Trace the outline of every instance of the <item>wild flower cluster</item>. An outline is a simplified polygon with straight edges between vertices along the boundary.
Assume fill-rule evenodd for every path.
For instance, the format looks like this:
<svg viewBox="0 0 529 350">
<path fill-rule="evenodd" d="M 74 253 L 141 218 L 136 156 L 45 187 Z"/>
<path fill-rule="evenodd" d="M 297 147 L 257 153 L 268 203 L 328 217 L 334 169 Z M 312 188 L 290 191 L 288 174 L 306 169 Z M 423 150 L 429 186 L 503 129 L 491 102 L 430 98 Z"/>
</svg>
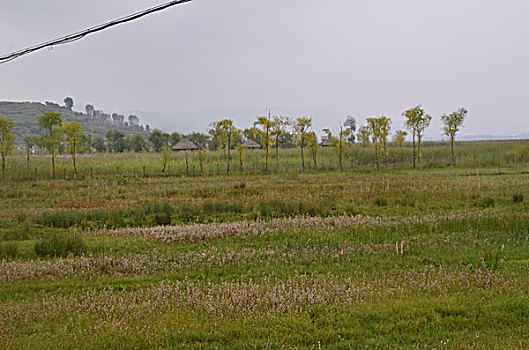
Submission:
<svg viewBox="0 0 529 350">
<path fill-rule="evenodd" d="M 329 232 L 347 229 L 385 227 L 401 225 L 413 225 L 425 223 L 433 223 L 463 220 L 468 218 L 480 216 L 480 214 L 473 212 L 467 212 L 447 215 L 437 215 L 433 214 L 424 216 L 398 217 L 372 217 L 360 215 L 354 216 L 322 217 L 306 217 L 280 218 L 267 221 L 262 220 L 243 222 L 165 226 L 142 228 L 125 228 L 99 231 L 99 233 L 121 236 L 126 235 L 138 236 L 166 243 L 185 242 L 195 242 L 234 237 L 244 237 L 276 234 L 280 232 L 290 231 L 294 232 L 307 231 Z"/>
<path fill-rule="evenodd" d="M 381 244 L 361 244 L 357 246 L 343 245 L 338 247 L 324 246 L 281 247 L 247 248 L 242 248 L 222 250 L 214 247 L 198 252 L 186 252 L 171 256 L 165 256 L 158 254 L 132 254 L 124 256 L 101 255 L 97 256 L 60 258 L 54 260 L 32 261 L 0 261 L 0 283 L 10 283 L 45 278 L 49 279 L 79 277 L 92 278 L 104 275 L 121 276 L 145 276 L 154 274 L 161 271 L 172 272 L 185 269 L 221 267 L 234 264 L 262 262 L 267 259 L 286 264 L 297 262 L 312 262 L 325 259 L 332 259 L 336 261 L 349 258 L 358 254 L 370 254 L 382 251 L 391 252 L 394 246 L 388 242 Z"/>
<path fill-rule="evenodd" d="M 398 270 L 390 274 L 370 276 L 364 279 L 343 278 L 331 275 L 318 277 L 298 276 L 283 280 L 268 278 L 258 282 L 227 282 L 215 284 L 209 282 L 177 281 L 166 281 L 145 287 L 129 290 L 125 287 L 75 291 L 69 294 L 38 295 L 31 300 L 13 305 L 7 304 L 0 305 L 0 338 L 9 337 L 11 330 L 37 323 L 42 327 L 67 315 L 71 320 L 91 318 L 91 330 L 96 334 L 101 327 L 111 327 L 119 331 L 134 327 L 148 326 L 150 317 L 173 312 L 196 313 L 205 313 L 220 319 L 240 318 L 245 319 L 276 313 L 308 314 L 318 306 L 333 306 L 349 308 L 392 298 L 406 298 L 423 296 L 458 295 L 477 290 L 488 290 L 501 287 L 504 292 L 510 290 L 522 293 L 526 289 L 527 281 L 504 274 L 498 274 L 486 269 L 474 269 L 464 266 L 452 269 L 431 266 L 418 270 Z"/>
</svg>

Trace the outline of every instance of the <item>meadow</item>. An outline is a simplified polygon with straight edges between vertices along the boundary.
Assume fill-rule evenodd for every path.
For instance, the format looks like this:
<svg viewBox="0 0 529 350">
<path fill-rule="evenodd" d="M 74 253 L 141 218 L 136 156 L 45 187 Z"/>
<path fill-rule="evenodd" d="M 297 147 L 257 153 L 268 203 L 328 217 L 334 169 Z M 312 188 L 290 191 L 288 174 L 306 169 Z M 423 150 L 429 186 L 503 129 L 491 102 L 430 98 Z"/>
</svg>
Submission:
<svg viewBox="0 0 529 350">
<path fill-rule="evenodd" d="M 5 348 L 319 348 L 459 348 L 529 348 L 529 247 L 528 182 L 529 166 L 515 152 L 519 141 L 462 143 L 457 145 L 457 167 L 452 166 L 447 144 L 427 143 L 415 170 L 410 163 L 411 147 L 391 148 L 388 164 L 376 172 L 372 163 L 373 149 L 357 146 L 346 151 L 345 171 L 339 171 L 337 155 L 329 149 L 319 151 L 318 167 L 302 172 L 298 150 L 280 150 L 280 169 L 271 156 L 269 172 L 262 171 L 263 151 L 247 153 L 242 173 L 234 154 L 232 175 L 226 177 L 223 153 L 209 153 L 201 171 L 196 153 L 189 156 L 196 173 L 185 174 L 184 154 L 173 155 L 170 172 L 162 173 L 159 154 L 103 154 L 79 159 L 79 176 L 66 175 L 50 180 L 49 158 L 32 157 L 29 172 L 23 154 L 9 160 L 8 174 L 0 183 L 0 347 Z M 59 168 L 69 169 L 69 159 L 59 159 Z"/>
</svg>

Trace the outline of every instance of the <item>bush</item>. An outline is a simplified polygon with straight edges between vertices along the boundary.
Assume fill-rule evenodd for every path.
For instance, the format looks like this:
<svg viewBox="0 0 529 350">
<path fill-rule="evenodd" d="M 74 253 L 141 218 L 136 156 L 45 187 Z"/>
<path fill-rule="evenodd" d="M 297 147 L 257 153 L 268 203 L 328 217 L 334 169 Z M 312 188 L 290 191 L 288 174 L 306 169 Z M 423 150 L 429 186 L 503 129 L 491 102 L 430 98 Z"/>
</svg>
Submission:
<svg viewBox="0 0 529 350">
<path fill-rule="evenodd" d="M 26 226 L 21 226 L 23 227 L 18 227 L 14 229 L 9 229 L 2 234 L 0 234 L 0 240 L 3 241 L 22 241 L 30 239 L 28 231 L 30 229 Z"/>
<path fill-rule="evenodd" d="M 388 202 L 386 198 L 382 197 L 379 197 L 375 199 L 375 205 L 380 206 L 378 207 L 383 207 L 388 206 Z"/>
<path fill-rule="evenodd" d="M 517 204 L 525 202 L 524 201 L 524 195 L 520 193 L 518 193 L 513 195 L 513 202 Z"/>
<path fill-rule="evenodd" d="M 8 243 L 0 245 L 0 260 L 6 260 L 15 258 L 18 254 L 18 246 L 14 243 Z"/>
<path fill-rule="evenodd" d="M 271 199 L 273 200 L 264 201 L 260 202 L 257 208 L 261 217 L 284 217 L 300 215 L 319 216 L 326 216 L 337 210 L 334 202 L 329 200 L 315 202 L 303 202 L 292 200 L 287 201 L 283 200 Z"/>
<path fill-rule="evenodd" d="M 246 188 L 246 183 L 242 182 L 244 183 L 241 183 L 237 185 L 234 186 L 235 189 L 241 189 L 241 190 Z"/>
<path fill-rule="evenodd" d="M 85 215 L 83 213 L 79 213 L 70 211 L 56 211 L 52 212 L 47 212 L 43 214 L 37 219 L 37 223 L 48 227 L 61 228 L 68 228 L 79 225 L 83 219 Z"/>
<path fill-rule="evenodd" d="M 76 234 L 72 235 L 65 235 L 53 234 L 47 238 L 43 239 L 36 243 L 34 249 L 38 257 L 65 257 L 69 255 L 74 255 L 79 256 L 86 252 L 87 248 L 81 236 Z"/>
<path fill-rule="evenodd" d="M 496 206 L 495 205 L 495 201 L 493 198 L 489 197 L 484 197 L 479 201 L 475 204 L 479 207 L 484 209 L 488 208 Z"/>
</svg>

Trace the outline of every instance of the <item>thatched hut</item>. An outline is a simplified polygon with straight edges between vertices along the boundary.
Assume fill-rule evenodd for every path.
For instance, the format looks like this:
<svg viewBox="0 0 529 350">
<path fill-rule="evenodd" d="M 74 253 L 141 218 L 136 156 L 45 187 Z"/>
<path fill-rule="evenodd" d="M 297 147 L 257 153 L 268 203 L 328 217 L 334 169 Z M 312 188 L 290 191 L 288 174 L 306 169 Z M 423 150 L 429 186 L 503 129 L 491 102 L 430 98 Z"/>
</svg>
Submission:
<svg viewBox="0 0 529 350">
<path fill-rule="evenodd" d="M 329 138 L 324 140 L 320 143 L 320 146 L 324 148 L 328 148 L 332 146 L 331 140 Z"/>
<path fill-rule="evenodd" d="M 248 139 L 247 141 L 242 144 L 242 146 L 249 150 L 260 149 L 261 149 L 261 145 L 260 145 L 256 142 L 254 140 Z"/>
<path fill-rule="evenodd" d="M 172 150 L 176 152 L 185 151 L 192 151 L 199 150 L 199 147 L 195 144 L 187 139 L 184 138 L 174 146 L 173 146 Z"/>
<path fill-rule="evenodd" d="M 172 147 L 173 151 L 178 152 L 184 151 L 185 153 L 186 169 L 186 173 L 188 177 L 189 175 L 188 152 L 189 151 L 194 151 L 199 150 L 199 147 L 195 144 L 187 139 L 184 138 L 174 146 Z"/>
</svg>

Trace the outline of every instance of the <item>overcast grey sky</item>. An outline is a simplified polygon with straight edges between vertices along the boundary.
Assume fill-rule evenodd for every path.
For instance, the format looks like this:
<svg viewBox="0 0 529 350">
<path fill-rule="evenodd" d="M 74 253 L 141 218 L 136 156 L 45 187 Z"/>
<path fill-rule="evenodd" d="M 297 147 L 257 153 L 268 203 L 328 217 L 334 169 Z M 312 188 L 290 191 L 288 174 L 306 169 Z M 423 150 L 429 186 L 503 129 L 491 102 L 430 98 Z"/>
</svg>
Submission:
<svg viewBox="0 0 529 350">
<path fill-rule="evenodd" d="M 420 103 L 435 117 L 464 106 L 471 112 L 464 134 L 515 134 L 528 131 L 529 69 L 529 1 L 525 0 L 215 0 L 195 0 L 189 3 L 86 38 L 78 42 L 28 56 L 0 66 L 0 100 L 62 101 L 67 94 L 79 102 L 90 102 L 103 109 L 115 111 L 138 110 L 162 112 L 195 111 L 212 107 L 263 107 L 269 104 L 291 109 L 331 110 L 344 117 L 350 114 L 361 119 L 366 116 L 385 114 L 393 118 L 395 129 L 401 126 L 401 111 Z M 97 0 L 0 0 L 0 53 L 5 53 L 110 20 L 159 3 L 164 0 L 135 0 L 119 1 Z M 429 134 L 440 135 L 439 124 L 435 123 Z M 327 121 L 332 128 L 338 125 L 338 120 L 332 119 Z"/>
</svg>

